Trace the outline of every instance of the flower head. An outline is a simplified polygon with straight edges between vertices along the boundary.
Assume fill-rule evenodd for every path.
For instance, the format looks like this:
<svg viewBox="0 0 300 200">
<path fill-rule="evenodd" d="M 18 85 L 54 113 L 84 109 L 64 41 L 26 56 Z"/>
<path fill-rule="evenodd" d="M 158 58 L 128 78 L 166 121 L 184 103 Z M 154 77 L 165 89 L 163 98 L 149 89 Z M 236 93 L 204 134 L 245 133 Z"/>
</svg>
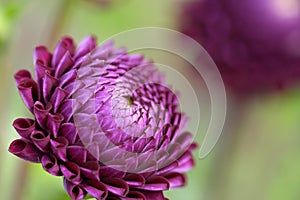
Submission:
<svg viewBox="0 0 300 200">
<path fill-rule="evenodd" d="M 185 186 L 184 172 L 192 168 L 194 164 L 191 152 L 196 146 L 192 141 L 192 134 L 182 131 L 187 118 L 180 112 L 178 98 L 168 87 L 164 86 L 164 77 L 157 71 L 152 63 L 146 60 L 140 55 L 131 55 L 124 49 L 116 49 L 110 41 L 98 47 L 94 37 L 90 36 L 83 40 L 76 49 L 72 38 L 66 36 L 58 43 L 52 55 L 44 46 L 36 47 L 34 57 L 36 80 L 33 79 L 29 71 L 21 70 L 14 75 L 21 96 L 26 106 L 34 114 L 34 119 L 20 118 L 15 120 L 13 126 L 21 137 L 10 144 L 9 151 L 22 159 L 32 162 L 40 163 L 47 172 L 56 176 L 63 176 L 65 189 L 72 199 L 82 199 L 88 194 L 98 199 L 165 199 L 163 191 L 171 188 Z"/>
<path fill-rule="evenodd" d="M 183 11 L 184 15 L 181 25 L 181 30 L 198 41 L 208 52 L 216 63 L 227 86 L 234 90 L 235 92 L 248 95 L 251 94 L 281 89 L 300 81 L 300 53 L 299 49 L 300 39 L 300 11 L 299 1 L 295 0 L 244 0 L 240 1 L 230 0 L 194 0 L 184 5 Z"/>
</svg>

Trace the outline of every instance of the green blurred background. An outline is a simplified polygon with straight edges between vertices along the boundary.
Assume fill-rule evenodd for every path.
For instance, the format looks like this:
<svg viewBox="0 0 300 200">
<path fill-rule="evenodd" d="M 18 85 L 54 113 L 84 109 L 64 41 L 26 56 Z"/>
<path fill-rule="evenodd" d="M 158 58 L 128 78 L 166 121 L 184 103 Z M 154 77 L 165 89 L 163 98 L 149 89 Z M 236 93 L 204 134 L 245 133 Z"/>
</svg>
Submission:
<svg viewBox="0 0 300 200">
<path fill-rule="evenodd" d="M 185 0 L 114 0 L 109 4 L 99 4 L 94 1 L 64 0 L 43 1 L 39 0 L 0 0 L 0 98 L 1 104 L 0 121 L 1 125 L 0 144 L 0 191 L 1 199 L 10 200 L 64 200 L 68 199 L 63 187 L 61 178 L 50 175 L 44 171 L 40 165 L 26 163 L 7 152 L 8 147 L 10 142 L 19 137 L 11 125 L 13 120 L 18 117 L 30 116 L 19 96 L 12 76 L 18 69 L 27 68 L 33 71 L 32 57 L 34 46 L 42 44 L 53 47 L 62 35 L 71 35 L 78 41 L 88 34 L 95 34 L 100 42 L 117 33 L 134 28 L 153 26 L 178 29 L 180 4 Z M 188 173 L 188 183 L 187 187 L 170 191 L 166 193 L 169 198 L 175 200 L 185 199 L 194 200 L 251 200 L 255 199 L 272 200 L 300 200 L 300 136 L 299 132 L 300 106 L 300 97 L 299 88 L 294 88 L 279 94 L 271 94 L 254 98 L 243 103 L 239 106 L 229 106 L 229 117 L 226 128 L 213 152 L 203 160 L 196 158 L 196 167 Z M 203 135 L 199 133 L 200 137 L 195 139 L 200 143 Z M 198 151 L 194 154 L 197 158 Z"/>
</svg>

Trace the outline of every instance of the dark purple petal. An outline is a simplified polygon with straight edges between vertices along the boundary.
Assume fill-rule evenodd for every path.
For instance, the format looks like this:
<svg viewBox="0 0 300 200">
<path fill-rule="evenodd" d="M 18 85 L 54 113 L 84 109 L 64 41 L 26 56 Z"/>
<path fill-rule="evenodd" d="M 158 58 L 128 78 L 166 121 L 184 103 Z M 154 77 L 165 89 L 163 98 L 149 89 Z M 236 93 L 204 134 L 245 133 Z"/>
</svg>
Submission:
<svg viewBox="0 0 300 200">
<path fill-rule="evenodd" d="M 51 174 L 55 176 L 61 176 L 62 174 L 60 170 L 60 168 L 57 160 L 55 156 L 44 155 L 41 160 L 42 165 L 44 169 L 45 170 Z"/>
<path fill-rule="evenodd" d="M 33 112 L 36 118 L 36 122 L 37 121 L 41 128 L 46 129 L 47 122 L 47 118 L 49 113 L 52 108 L 52 106 L 51 104 L 47 104 L 45 107 L 44 104 L 42 102 L 38 101 L 36 101 L 34 105 L 34 107 Z"/>
<path fill-rule="evenodd" d="M 85 197 L 86 193 L 86 192 L 83 188 L 82 186 L 78 185 L 76 185 L 68 181 L 69 180 L 64 179 L 64 186 L 67 192 L 71 198 L 73 200 L 81 200 Z"/>
<path fill-rule="evenodd" d="M 127 195 L 126 197 L 121 197 L 122 200 L 147 200 L 146 196 L 142 193 L 137 191 L 130 191 Z"/>
<path fill-rule="evenodd" d="M 54 51 L 52 61 L 52 66 L 55 70 L 58 66 L 58 65 L 65 54 L 67 52 L 69 52 L 71 56 L 73 56 L 75 49 L 75 45 L 72 38 L 68 37 L 64 37 L 57 45 Z"/>
<path fill-rule="evenodd" d="M 12 142 L 9 147 L 9 152 L 27 161 L 39 163 L 42 153 L 33 145 L 21 139 L 17 139 Z"/>
<path fill-rule="evenodd" d="M 121 170 L 116 167 L 118 166 L 114 166 L 114 168 L 106 166 L 102 166 L 100 169 L 100 173 L 101 177 L 115 177 L 122 178 L 126 175 L 125 168 L 121 169 Z M 112 166 L 110 162 L 109 165 L 110 166 Z"/>
<path fill-rule="evenodd" d="M 61 165 L 60 164 L 60 168 L 63 175 L 67 180 L 75 184 L 79 184 L 81 181 L 81 175 L 79 166 L 76 163 L 68 161 Z"/>
<path fill-rule="evenodd" d="M 31 139 L 36 147 L 42 151 L 43 152 L 48 152 L 50 149 L 50 135 L 48 131 L 45 131 L 45 132 L 34 130 L 36 131 L 33 131 L 31 135 Z"/>
<path fill-rule="evenodd" d="M 47 119 L 47 127 L 51 134 L 55 137 L 59 136 L 58 135 L 59 130 L 60 126 L 64 119 L 64 116 L 60 114 L 53 114 L 49 113 Z"/>
<path fill-rule="evenodd" d="M 81 146 L 69 146 L 68 145 L 67 150 L 68 159 L 74 162 L 79 163 L 86 163 L 87 159 L 87 149 Z"/>
<path fill-rule="evenodd" d="M 143 191 L 144 196 L 145 194 L 146 200 L 150 199 L 148 200 L 167 200 L 164 196 L 162 192 L 160 191 L 156 192 L 150 191 Z"/>
<path fill-rule="evenodd" d="M 18 86 L 19 92 L 24 102 L 28 109 L 32 111 L 34 103 L 34 102 L 39 100 L 39 90 L 37 84 L 34 80 L 27 78 L 28 79 L 23 79 L 20 81 Z"/>
<path fill-rule="evenodd" d="M 67 152 L 68 140 L 64 138 L 60 137 L 50 140 L 51 147 L 54 154 L 60 159 L 64 161 L 68 160 L 67 159 Z"/>
<path fill-rule="evenodd" d="M 129 191 L 129 187 L 127 183 L 123 180 L 118 178 L 104 178 L 106 179 L 102 179 L 102 181 L 105 185 L 108 191 L 109 191 L 114 194 L 121 196 L 126 196 L 126 195 Z"/>
<path fill-rule="evenodd" d="M 129 174 L 127 175 L 123 178 L 128 185 L 131 186 L 141 186 L 145 184 L 145 178 L 142 176 L 138 174 Z"/>
<path fill-rule="evenodd" d="M 59 79 L 58 79 L 54 77 L 48 72 L 46 72 L 44 77 L 43 80 L 43 90 L 42 88 L 44 100 L 47 102 L 50 101 L 51 96 L 54 89 L 58 84 L 59 83 Z"/>
<path fill-rule="evenodd" d="M 64 116 L 64 122 L 69 122 L 73 116 L 73 115 L 76 111 L 76 107 L 78 107 L 81 105 L 77 104 L 79 106 L 76 106 L 76 101 L 72 99 L 68 99 L 64 101 L 63 101 L 59 109 L 59 113 Z"/>
<path fill-rule="evenodd" d="M 106 199 L 108 192 L 106 186 L 100 182 L 95 180 L 86 180 L 83 185 L 84 185 L 85 190 L 91 195 L 97 199 Z"/>
<path fill-rule="evenodd" d="M 46 75 L 46 73 L 51 74 L 55 73 L 54 72 L 54 69 L 51 68 L 47 66 L 42 62 L 44 61 L 38 60 L 35 63 L 35 73 L 38 85 L 40 89 L 43 88 L 43 80 Z"/>
<path fill-rule="evenodd" d="M 83 40 L 82 41 L 79 45 L 76 53 L 74 56 L 75 61 L 76 60 L 81 57 L 87 54 L 93 50 L 94 50 L 97 44 L 96 38 L 93 36 L 89 36 L 87 37 Z"/>
<path fill-rule="evenodd" d="M 88 161 L 88 162 L 81 164 L 80 168 L 81 170 L 82 175 L 86 178 L 93 180 L 98 180 L 99 182 L 100 178 L 99 171 L 100 171 L 100 167 L 98 162 L 96 161 Z"/>
<path fill-rule="evenodd" d="M 72 123 L 63 123 L 60 127 L 58 136 L 61 137 L 63 137 L 67 139 L 69 143 L 70 144 L 74 144 L 77 138 L 77 131 L 78 133 L 76 126 Z"/>
<path fill-rule="evenodd" d="M 18 118 L 13 122 L 13 126 L 20 136 L 28 140 L 30 140 L 30 136 L 33 131 L 34 129 L 35 131 L 35 121 L 31 119 L 25 118 Z"/>
<path fill-rule="evenodd" d="M 34 55 L 34 62 L 35 64 L 38 60 L 42 62 L 44 65 L 49 66 L 51 64 L 51 60 L 52 56 L 51 54 L 45 46 L 39 46 L 35 48 Z"/>
<path fill-rule="evenodd" d="M 31 73 L 27 70 L 24 69 L 20 70 L 14 75 L 15 80 L 17 85 L 19 85 L 22 80 L 25 79 L 32 79 L 31 77 Z"/>
</svg>

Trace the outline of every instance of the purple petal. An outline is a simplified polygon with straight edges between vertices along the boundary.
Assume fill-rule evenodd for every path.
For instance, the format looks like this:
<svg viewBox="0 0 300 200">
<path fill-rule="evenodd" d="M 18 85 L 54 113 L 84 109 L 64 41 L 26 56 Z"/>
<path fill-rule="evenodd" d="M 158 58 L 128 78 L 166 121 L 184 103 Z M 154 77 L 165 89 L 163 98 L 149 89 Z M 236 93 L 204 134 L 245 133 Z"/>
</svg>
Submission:
<svg viewBox="0 0 300 200">
<path fill-rule="evenodd" d="M 36 63 L 39 59 L 44 65 L 49 66 L 50 62 L 51 64 L 51 59 L 52 55 L 51 54 L 45 46 L 39 46 L 35 48 L 34 55 L 34 63 Z"/>
<path fill-rule="evenodd" d="M 68 161 L 61 165 L 60 164 L 60 168 L 62 173 L 64 177 L 65 178 L 71 182 L 75 184 L 79 184 L 81 181 L 81 176 L 80 169 L 78 165 L 72 162 Z"/>
<path fill-rule="evenodd" d="M 62 116 L 63 114 L 64 120 L 64 122 L 69 122 L 73 116 L 74 114 L 81 105 L 75 100 L 73 99 L 67 99 L 63 101 L 58 111 Z"/>
<path fill-rule="evenodd" d="M 166 200 L 166 199 L 163 194 L 163 192 L 159 191 L 158 192 L 148 191 L 143 191 L 144 196 L 145 194 L 146 200 Z"/>
<path fill-rule="evenodd" d="M 78 69 L 82 66 L 88 64 L 89 64 L 94 61 L 91 57 L 91 55 L 89 54 L 87 54 L 83 56 L 78 58 L 75 63 L 73 67 L 71 68 L 76 69 Z"/>
<path fill-rule="evenodd" d="M 182 187 L 186 185 L 186 178 L 183 174 L 179 173 L 170 173 L 170 174 L 163 176 L 169 181 L 170 185 L 170 188 Z"/>
<path fill-rule="evenodd" d="M 129 174 L 125 177 L 124 178 L 124 179 L 129 186 L 141 186 L 145 184 L 145 180 L 144 177 L 138 174 Z"/>
<path fill-rule="evenodd" d="M 59 88 L 56 88 L 51 98 L 50 102 L 52 103 L 53 107 L 53 112 L 57 113 L 56 112 L 58 111 L 59 107 L 64 99 L 68 96 L 68 92 L 64 90 L 63 89 L 58 87 Z"/>
<path fill-rule="evenodd" d="M 102 181 L 105 185 L 107 188 L 107 190 L 114 194 L 121 196 L 126 196 L 126 195 L 129 191 L 129 187 L 127 183 L 123 180 L 118 178 L 108 178 L 106 179 L 102 179 Z"/>
<path fill-rule="evenodd" d="M 106 186 L 100 182 L 95 180 L 86 180 L 83 185 L 84 185 L 85 190 L 91 195 L 97 199 L 106 199 L 108 192 Z"/>
<path fill-rule="evenodd" d="M 180 144 L 181 148 L 185 150 L 187 150 L 191 144 L 193 139 L 193 135 L 192 134 L 188 132 L 185 132 L 183 133 L 176 138 L 176 143 Z"/>
<path fill-rule="evenodd" d="M 121 199 L 122 200 L 147 200 L 146 196 L 142 193 L 137 191 L 130 191 L 127 195 L 127 196 L 123 198 L 122 196 Z"/>
<path fill-rule="evenodd" d="M 45 65 L 42 61 L 38 60 L 35 63 L 35 73 L 37 81 L 39 87 L 42 88 L 43 86 L 43 80 L 46 75 L 46 73 L 51 74 L 55 73 L 54 72 L 54 69 L 51 68 Z"/>
<path fill-rule="evenodd" d="M 188 150 L 191 152 L 192 152 L 196 149 L 197 149 L 199 145 L 196 143 L 192 143 L 189 148 Z"/>
<path fill-rule="evenodd" d="M 48 152 L 50 149 L 50 144 L 49 146 L 50 140 L 50 135 L 48 131 L 43 132 L 41 131 L 35 131 L 37 130 L 33 131 L 31 135 L 31 139 L 37 148 L 41 150 L 43 152 Z"/>
<path fill-rule="evenodd" d="M 106 166 L 101 166 L 100 171 L 100 176 L 103 177 L 112 177 L 123 178 L 125 176 L 126 172 L 123 172 L 127 169 L 124 168 L 124 170 L 118 170 L 114 168 Z M 111 166 L 111 164 L 108 165 Z"/>
<path fill-rule="evenodd" d="M 82 200 L 85 196 L 86 195 L 86 191 L 84 190 L 82 186 L 78 185 L 76 185 L 70 182 L 66 179 L 64 179 L 64 186 L 67 192 L 71 198 L 73 200 Z"/>
<path fill-rule="evenodd" d="M 94 180 L 98 180 L 99 182 L 100 178 L 99 173 L 100 167 L 99 163 L 96 161 L 88 161 L 88 162 L 81 164 L 80 168 L 81 170 L 82 175 L 86 178 Z"/>
<path fill-rule="evenodd" d="M 180 155 L 181 157 L 183 153 L 184 155 L 185 149 L 182 149 L 182 146 L 180 144 L 176 143 L 173 143 L 167 146 L 167 148 L 168 156 L 166 160 L 164 162 L 165 164 L 172 162 L 173 162 L 179 159 Z"/>
<path fill-rule="evenodd" d="M 59 129 L 61 124 L 64 119 L 63 115 L 59 114 L 53 114 L 49 113 L 47 119 L 47 127 L 51 134 L 55 137 L 59 136 L 58 135 Z"/>
<path fill-rule="evenodd" d="M 71 56 L 73 56 L 75 49 L 75 45 L 72 38 L 70 37 L 63 37 L 62 39 L 57 45 L 54 51 L 52 61 L 52 66 L 55 70 L 58 66 L 58 65 L 63 57 L 67 51 L 69 52 Z"/>
<path fill-rule="evenodd" d="M 165 178 L 161 176 L 153 176 L 149 178 L 146 181 L 145 185 L 136 187 L 137 188 L 144 189 L 142 190 L 159 191 L 168 190 L 170 187 L 169 181 Z"/>
<path fill-rule="evenodd" d="M 69 51 L 67 51 L 62 58 L 59 63 L 56 69 L 55 73 L 55 77 L 59 78 L 62 74 L 71 68 L 74 64 L 74 62 L 72 56 L 71 56 Z"/>
<path fill-rule="evenodd" d="M 192 156 L 191 152 L 185 152 L 179 159 L 178 161 L 179 165 L 175 170 L 174 168 L 174 172 L 182 172 L 180 173 L 188 171 L 194 167 L 195 166 L 195 162 Z"/>
<path fill-rule="evenodd" d="M 52 156 L 44 155 L 41 160 L 42 165 L 45 170 L 46 171 L 53 175 L 57 176 L 61 176 L 62 174 L 60 170 L 60 168 L 57 160 L 56 157 Z"/>
<path fill-rule="evenodd" d="M 140 162 L 138 171 L 141 173 L 154 172 L 157 170 L 157 162 L 153 159 L 149 160 L 146 161 L 148 162 Z M 150 152 L 149 154 L 151 154 Z"/>
<path fill-rule="evenodd" d="M 31 77 L 31 73 L 27 70 L 23 69 L 21 70 L 19 70 L 14 76 L 15 80 L 17 84 L 18 86 L 22 80 L 25 79 L 32 79 Z"/>
<path fill-rule="evenodd" d="M 49 101 L 51 96 L 52 96 L 53 89 L 56 87 L 59 82 L 59 79 L 58 79 L 54 77 L 48 72 L 46 72 L 44 77 L 43 80 L 43 87 L 42 92 L 43 90 L 43 96 L 45 101 Z"/>
<path fill-rule="evenodd" d="M 33 110 L 36 120 L 40 126 L 41 128 L 46 129 L 46 125 L 47 119 L 49 113 L 52 108 L 52 105 L 47 103 L 46 108 L 43 103 L 39 101 L 38 101 L 36 102 L 35 102 Z"/>
<path fill-rule="evenodd" d="M 167 162 L 168 165 L 166 167 L 164 163 L 163 165 L 159 167 L 159 170 L 157 173 L 157 175 L 158 175 L 171 171 L 176 168 L 177 168 L 179 164 L 177 161 L 173 161 L 175 162 L 169 163 Z M 160 168 L 161 167 L 163 166 L 163 168 Z"/>
<path fill-rule="evenodd" d="M 18 87 L 19 91 L 20 94 L 24 102 L 28 109 L 32 111 L 34 103 L 34 102 L 39 100 L 39 92 L 37 84 L 34 80 L 30 79 L 22 79 L 19 83 Z"/>
<path fill-rule="evenodd" d="M 97 44 L 96 38 L 93 36 L 89 36 L 82 40 L 82 41 L 79 45 L 76 53 L 74 57 L 75 61 L 76 60 L 81 57 L 87 54 L 93 50 L 94 50 Z"/>
<path fill-rule="evenodd" d="M 72 123 L 65 123 L 60 126 L 58 137 L 63 137 L 67 139 L 69 143 L 70 144 L 74 144 L 77 138 L 77 130 L 76 126 Z"/>
<path fill-rule="evenodd" d="M 50 140 L 51 147 L 54 154 L 60 159 L 64 161 L 68 160 L 67 159 L 67 151 L 66 153 L 67 149 L 68 143 L 67 139 L 60 137 Z"/>
<path fill-rule="evenodd" d="M 60 82 L 58 86 L 59 87 L 64 88 L 73 83 L 74 83 L 75 79 L 76 81 L 77 76 L 77 72 L 76 70 L 72 70 L 62 75 L 62 77 L 60 77 Z M 70 91 L 72 91 L 73 88 L 72 87 Z"/>
<path fill-rule="evenodd" d="M 30 140 L 30 136 L 33 131 L 34 129 L 35 131 L 35 121 L 33 119 L 23 118 L 18 118 L 13 122 L 13 126 L 20 136 L 28 140 Z"/>
<path fill-rule="evenodd" d="M 87 152 L 86 148 L 85 148 L 81 146 L 68 146 L 67 149 L 68 160 L 75 161 L 73 162 L 80 163 L 85 163 L 86 161 L 87 156 Z"/>
<path fill-rule="evenodd" d="M 39 163 L 42 153 L 33 145 L 21 139 L 17 139 L 12 142 L 9 147 L 9 152 L 27 161 Z"/>
</svg>

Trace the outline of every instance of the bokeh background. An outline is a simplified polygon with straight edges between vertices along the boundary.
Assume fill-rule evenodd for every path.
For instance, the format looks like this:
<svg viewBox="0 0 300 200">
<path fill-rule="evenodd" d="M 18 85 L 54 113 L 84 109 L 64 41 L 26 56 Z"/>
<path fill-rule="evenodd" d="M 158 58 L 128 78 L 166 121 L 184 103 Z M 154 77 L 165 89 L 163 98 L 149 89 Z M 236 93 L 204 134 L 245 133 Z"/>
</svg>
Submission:
<svg viewBox="0 0 300 200">
<path fill-rule="evenodd" d="M 18 69 L 25 68 L 33 70 L 32 53 L 35 46 L 42 44 L 49 46 L 51 50 L 62 35 L 71 35 L 78 41 L 88 34 L 96 35 L 100 42 L 117 33 L 134 28 L 153 26 L 179 30 L 180 10 L 183 0 L 90 0 L 55 0 L 51 1 L 33 0 L 0 0 L 0 104 L 1 108 L 0 117 L 0 193 L 1 199 L 10 200 L 67 200 L 68 198 L 63 188 L 62 179 L 51 175 L 44 171 L 40 165 L 25 163 L 7 151 L 10 142 L 18 137 L 11 124 L 16 117 L 30 116 L 19 96 L 12 76 Z M 254 97 L 243 101 L 242 106 L 231 105 L 237 103 L 229 97 L 228 108 L 228 117 L 224 131 L 216 147 L 205 159 L 198 159 L 198 150 L 195 154 L 196 158 L 196 167 L 188 173 L 188 183 L 187 187 L 166 192 L 166 196 L 174 200 L 186 199 L 193 200 L 248 200 L 252 199 L 275 200 L 300 200 L 300 132 L 300 92 L 298 86 L 283 91 Z M 203 133 L 199 133 L 196 139 L 201 145 Z"/>
</svg>

